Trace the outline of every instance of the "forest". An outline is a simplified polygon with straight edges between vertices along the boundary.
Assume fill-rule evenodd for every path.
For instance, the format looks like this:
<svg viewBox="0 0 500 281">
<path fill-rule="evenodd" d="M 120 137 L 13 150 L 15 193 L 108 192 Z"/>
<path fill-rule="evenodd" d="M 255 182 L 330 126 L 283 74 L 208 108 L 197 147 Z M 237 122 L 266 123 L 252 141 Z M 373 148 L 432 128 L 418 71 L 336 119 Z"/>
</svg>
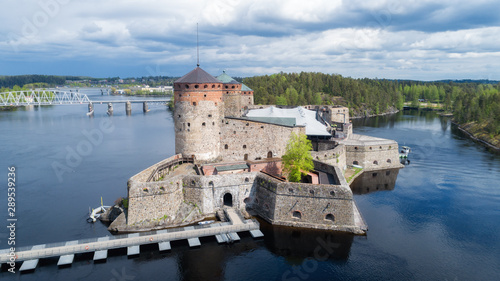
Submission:
<svg viewBox="0 0 500 281">
<path fill-rule="evenodd" d="M 403 109 L 404 104 L 416 108 L 424 105 L 418 100 L 423 100 L 434 107 L 454 114 L 455 121 L 460 124 L 475 122 L 482 125 L 482 130 L 492 136 L 500 136 L 500 83 L 483 80 L 440 81 L 430 82 L 403 80 L 369 79 L 356 79 L 335 74 L 327 74 L 310 72 L 292 73 L 281 73 L 243 78 L 236 78 L 254 90 L 254 104 L 299 105 L 311 104 L 316 105 L 343 105 L 350 108 L 351 116 L 368 116 L 392 112 Z M 55 85 L 63 85 L 68 82 L 89 79 L 97 81 L 98 79 L 86 77 L 39 75 L 23 75 L 19 76 L 0 76 L 0 92 L 7 91 L 11 88 L 15 90 L 22 90 L 18 85 L 23 85 L 23 89 L 46 87 L 51 87 Z M 136 80 L 154 86 L 171 84 L 177 78 L 171 77 L 143 77 Z M 108 83 L 120 79 L 116 77 L 108 79 Z"/>
<path fill-rule="evenodd" d="M 299 105 L 310 104 L 316 105 L 325 104 L 337 104 L 346 106 L 350 108 L 352 116 L 368 116 L 402 109 L 405 104 L 414 107 L 421 107 L 419 100 L 424 100 L 443 110 L 454 113 L 455 119 L 458 123 L 481 122 L 486 124 L 485 128 L 488 133 L 496 136 L 500 135 L 500 83 L 490 84 L 480 81 L 464 81 L 460 83 L 452 81 L 423 82 L 419 81 L 401 80 L 370 79 L 366 78 L 358 79 L 332 74 L 302 72 L 300 73 L 282 73 L 244 78 L 242 82 L 254 90 L 254 99 L 256 104 Z"/>
</svg>

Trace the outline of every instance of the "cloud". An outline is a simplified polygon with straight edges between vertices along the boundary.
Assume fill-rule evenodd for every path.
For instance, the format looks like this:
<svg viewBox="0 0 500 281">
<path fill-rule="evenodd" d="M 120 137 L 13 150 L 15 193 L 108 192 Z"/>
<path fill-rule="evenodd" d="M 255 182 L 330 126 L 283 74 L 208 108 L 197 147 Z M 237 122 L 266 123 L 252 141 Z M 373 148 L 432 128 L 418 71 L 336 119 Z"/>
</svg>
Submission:
<svg viewBox="0 0 500 281">
<path fill-rule="evenodd" d="M 235 76 L 268 74 L 280 71 L 318 71 L 356 77 L 408 78 L 415 79 L 470 78 L 492 77 L 500 80 L 500 60 L 491 60 L 498 57 L 500 41 L 500 19 L 496 1 L 479 0 L 474 2 L 445 0 L 439 2 L 424 0 L 399 1 L 395 0 L 310 1 L 288 0 L 212 0 L 172 1 L 148 0 L 139 2 L 130 0 L 86 1 L 62 0 L 5 1 L 5 14 L 0 21 L 0 43 L 2 74 L 12 74 L 9 69 L 22 72 L 18 65 L 30 65 L 29 73 L 38 68 L 42 73 L 70 69 L 80 75 L 103 76 L 147 76 L 151 69 L 160 69 L 169 75 L 180 76 L 196 65 L 196 24 L 199 23 L 200 50 L 202 66 L 214 75 L 226 68 Z"/>
</svg>

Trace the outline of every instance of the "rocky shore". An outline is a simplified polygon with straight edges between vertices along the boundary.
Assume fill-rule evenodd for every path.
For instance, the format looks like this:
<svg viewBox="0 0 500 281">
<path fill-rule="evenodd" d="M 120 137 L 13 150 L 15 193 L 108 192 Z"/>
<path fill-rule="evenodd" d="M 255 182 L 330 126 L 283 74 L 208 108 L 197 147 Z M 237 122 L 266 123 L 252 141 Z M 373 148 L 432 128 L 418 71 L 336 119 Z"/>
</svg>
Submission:
<svg viewBox="0 0 500 281">
<path fill-rule="evenodd" d="M 453 121 L 453 124 L 457 125 L 458 129 L 465 133 L 470 137 L 475 140 L 488 147 L 496 150 L 500 150 L 500 136 L 493 136 L 485 132 L 485 128 L 486 124 L 482 123 L 472 122 L 464 124 L 458 124 Z"/>
</svg>

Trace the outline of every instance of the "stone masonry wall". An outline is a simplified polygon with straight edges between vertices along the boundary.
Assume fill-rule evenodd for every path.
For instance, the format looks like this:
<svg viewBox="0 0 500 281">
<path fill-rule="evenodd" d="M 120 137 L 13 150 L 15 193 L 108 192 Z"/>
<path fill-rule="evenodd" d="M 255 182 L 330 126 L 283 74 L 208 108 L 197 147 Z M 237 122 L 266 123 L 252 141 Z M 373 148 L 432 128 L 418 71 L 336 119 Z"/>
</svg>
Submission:
<svg viewBox="0 0 500 281">
<path fill-rule="evenodd" d="M 195 104 L 183 101 L 175 104 L 174 120 L 176 137 L 175 140 L 175 147 L 176 153 L 181 153 L 186 157 L 190 157 L 194 156 L 195 160 L 201 162 L 207 162 L 216 160 L 219 156 L 220 142 L 220 131 L 223 120 L 223 104 L 208 100 L 200 100 Z"/>
<path fill-rule="evenodd" d="M 254 180 L 258 173 L 259 172 L 248 172 L 246 173 L 219 175 L 205 176 L 186 176 L 183 181 L 183 188 L 184 200 L 198 205 L 205 215 L 214 214 L 217 209 L 224 207 L 224 195 L 229 194 L 231 195 L 232 207 L 239 209 L 245 209 L 247 204 L 253 193 Z"/>
<path fill-rule="evenodd" d="M 356 164 L 362 166 L 366 170 L 372 170 L 394 168 L 399 168 L 402 166 L 399 161 L 399 156 L 398 145 L 394 140 L 391 144 L 377 145 L 345 145 L 346 149 L 346 159 L 347 165 L 351 165 Z"/>
<path fill-rule="evenodd" d="M 236 92 L 232 91 L 234 92 L 223 93 L 224 109 L 224 116 L 227 117 L 241 117 L 242 113 L 242 110 L 240 93 Z"/>
<path fill-rule="evenodd" d="M 127 223 L 129 225 L 133 225 L 140 222 L 149 221 L 167 216 L 171 217 L 175 215 L 183 199 L 182 190 L 180 187 L 182 183 L 182 176 L 176 176 L 168 179 L 168 181 L 150 182 L 142 182 L 131 180 L 128 183 L 128 199 L 129 201 Z"/>
<path fill-rule="evenodd" d="M 333 149 L 324 151 L 310 151 L 314 161 L 315 160 L 320 161 L 332 165 L 336 166 L 342 169 L 343 170 L 345 170 L 346 166 L 346 150 L 345 145 L 341 144 L 339 145 Z"/>
<path fill-rule="evenodd" d="M 260 174 L 256 179 L 256 196 L 252 206 L 260 216 L 271 223 L 275 224 L 291 226 L 359 232 L 354 223 L 354 204 L 352 192 L 346 182 L 342 179 L 340 185 L 318 185 L 298 183 L 282 182 L 266 175 Z M 334 168 L 339 173 L 340 169 Z"/>
<path fill-rule="evenodd" d="M 285 152 L 286 145 L 292 132 L 299 133 L 305 133 L 305 127 L 290 127 L 264 123 L 232 118 L 226 118 L 222 128 L 220 152 L 223 161 L 255 160 L 269 158 L 267 153 L 271 152 L 271 157 L 281 157 Z"/>
</svg>

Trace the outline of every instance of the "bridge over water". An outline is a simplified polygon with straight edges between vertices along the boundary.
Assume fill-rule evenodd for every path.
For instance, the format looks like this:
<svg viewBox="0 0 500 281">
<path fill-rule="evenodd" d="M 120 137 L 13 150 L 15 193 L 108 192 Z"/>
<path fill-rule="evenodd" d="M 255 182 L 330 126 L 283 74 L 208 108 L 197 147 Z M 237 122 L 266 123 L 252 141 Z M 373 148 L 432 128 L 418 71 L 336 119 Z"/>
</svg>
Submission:
<svg viewBox="0 0 500 281">
<path fill-rule="evenodd" d="M 171 99 L 135 99 L 131 100 L 127 99 L 119 100 L 90 100 L 88 96 L 79 92 L 51 90 L 31 90 L 29 91 L 13 91 L 0 93 L 0 106 L 7 107 L 12 107 L 36 105 L 40 106 L 67 105 L 88 105 L 88 115 L 92 115 L 94 111 L 94 104 L 108 104 L 108 114 L 113 115 L 113 104 L 120 103 L 124 103 L 127 115 L 131 113 L 131 103 L 143 103 L 143 112 L 148 112 L 150 104 L 159 105 L 166 105 Z"/>
</svg>

